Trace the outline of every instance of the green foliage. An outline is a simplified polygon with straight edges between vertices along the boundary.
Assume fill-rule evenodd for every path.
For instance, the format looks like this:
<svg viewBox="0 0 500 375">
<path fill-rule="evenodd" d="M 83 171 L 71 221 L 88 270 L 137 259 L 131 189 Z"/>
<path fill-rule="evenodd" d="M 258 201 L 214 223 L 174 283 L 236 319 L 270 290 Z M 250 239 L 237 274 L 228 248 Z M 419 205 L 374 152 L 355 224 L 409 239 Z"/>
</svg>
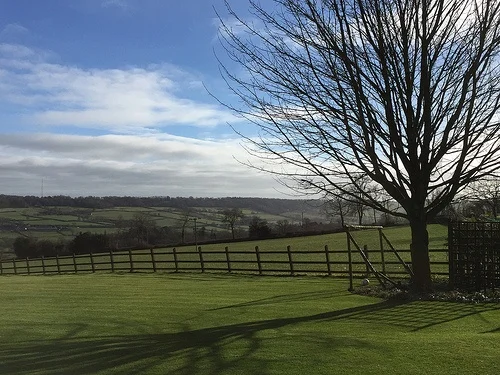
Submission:
<svg viewBox="0 0 500 375">
<path fill-rule="evenodd" d="M 267 220 L 261 218 L 257 216 L 253 216 L 251 220 L 249 226 L 248 232 L 250 238 L 261 239 L 269 237 L 271 234 L 271 229 L 267 221 Z"/>
<path fill-rule="evenodd" d="M 109 237 L 105 234 L 93 234 L 88 232 L 78 234 L 70 243 L 69 246 L 70 253 L 79 254 L 83 254 L 93 252 L 101 252 L 109 249 L 110 244 Z"/>
<path fill-rule="evenodd" d="M 18 237 L 14 240 L 13 247 L 16 257 L 21 258 L 38 258 L 44 256 L 49 257 L 53 257 L 59 254 L 63 254 L 65 251 L 65 243 L 58 241 L 52 241 L 47 239 L 43 239 L 39 240 L 35 238 L 29 237 Z"/>
</svg>

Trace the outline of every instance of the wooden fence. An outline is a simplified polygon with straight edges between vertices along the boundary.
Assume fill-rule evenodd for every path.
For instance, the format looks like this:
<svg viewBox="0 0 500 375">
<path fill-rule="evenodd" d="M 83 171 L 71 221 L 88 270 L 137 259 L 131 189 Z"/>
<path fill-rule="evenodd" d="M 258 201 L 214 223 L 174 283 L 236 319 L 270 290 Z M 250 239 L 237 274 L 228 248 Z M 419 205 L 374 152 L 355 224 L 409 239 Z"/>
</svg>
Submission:
<svg viewBox="0 0 500 375">
<path fill-rule="evenodd" d="M 349 252 L 345 250 L 331 250 L 326 246 L 320 250 L 294 250 L 290 246 L 282 250 L 263 250 L 257 246 L 251 251 L 232 251 L 227 247 L 222 250 L 204 250 L 200 247 L 191 250 L 165 249 L 130 250 L 124 251 L 30 259 L 17 259 L 0 262 L 0 275 L 44 275 L 68 273 L 116 272 L 229 272 L 252 273 L 263 275 L 287 275 L 310 274 L 347 276 L 349 271 Z M 399 260 L 389 255 L 393 253 L 386 251 L 365 249 L 365 253 L 374 267 L 388 275 L 401 276 L 408 274 Z M 430 253 L 431 261 L 431 269 L 434 275 L 448 276 L 448 249 L 431 249 Z M 351 266 L 354 277 L 362 277 L 371 273 L 359 253 L 352 253 L 351 258 Z M 411 266 L 409 250 L 398 250 L 399 255 Z"/>
</svg>

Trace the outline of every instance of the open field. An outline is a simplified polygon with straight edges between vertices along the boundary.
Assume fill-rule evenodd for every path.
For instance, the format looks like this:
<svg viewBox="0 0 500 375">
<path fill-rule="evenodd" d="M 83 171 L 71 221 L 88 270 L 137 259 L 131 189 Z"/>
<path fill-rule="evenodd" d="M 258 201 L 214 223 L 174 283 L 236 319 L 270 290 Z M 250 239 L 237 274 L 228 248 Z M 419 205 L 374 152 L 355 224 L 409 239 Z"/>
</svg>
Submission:
<svg viewBox="0 0 500 375">
<path fill-rule="evenodd" d="M 110 234 L 127 228 L 128 223 L 139 216 L 151 220 L 157 227 L 167 227 L 180 231 L 187 214 L 191 218 L 186 225 L 186 232 L 192 236 L 194 228 L 194 222 L 193 218 L 197 218 L 197 227 L 199 231 L 202 227 L 204 233 L 217 233 L 229 236 L 229 227 L 223 221 L 222 208 L 212 207 L 191 207 L 184 209 L 169 207 L 120 207 L 97 209 L 63 206 L 43 206 L 45 207 L 13 208 L 0 208 L 0 253 L 8 254 L 12 252 L 12 244 L 15 238 L 22 236 L 43 239 L 69 241 L 81 232 L 104 233 Z M 253 216 L 258 216 L 272 223 L 282 220 L 286 220 L 290 223 L 300 223 L 302 212 L 286 212 L 274 215 L 252 209 L 242 209 L 246 217 L 235 224 L 235 231 L 248 231 L 248 221 Z M 312 219 L 321 221 L 326 220 L 311 208 Z"/>
<path fill-rule="evenodd" d="M 231 374 L 472 374 L 498 374 L 500 370 L 498 355 L 500 351 L 500 308 L 499 304 L 481 305 L 429 302 L 393 303 L 347 293 L 347 281 L 321 277 L 275 277 L 196 275 L 123 275 L 94 274 L 45 277 L 27 277 L 17 276 L 0 278 L 0 299 L 2 306 L 0 321 L 0 374 Z"/>
</svg>

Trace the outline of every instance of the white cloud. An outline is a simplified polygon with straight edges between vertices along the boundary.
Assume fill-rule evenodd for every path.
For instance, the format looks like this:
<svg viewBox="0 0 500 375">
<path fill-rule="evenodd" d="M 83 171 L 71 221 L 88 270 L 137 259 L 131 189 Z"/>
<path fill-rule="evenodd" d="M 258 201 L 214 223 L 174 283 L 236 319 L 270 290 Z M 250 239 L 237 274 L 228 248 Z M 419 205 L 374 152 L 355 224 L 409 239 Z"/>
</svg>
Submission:
<svg viewBox="0 0 500 375">
<path fill-rule="evenodd" d="M 200 79 L 175 67 L 165 65 L 142 68 L 133 67 L 120 69 L 87 69 L 48 62 L 50 54 L 19 45 L 0 44 L 0 75 L 2 79 L 0 86 L 0 94 L 3 99 L 32 111 L 24 120 L 47 126 L 58 125 L 110 130 L 116 132 L 140 132 L 146 129 L 156 129 L 171 125 L 187 125 L 197 127 L 211 127 L 237 121 L 236 117 L 219 106 L 193 100 L 181 95 L 195 88 L 199 94 Z"/>
<path fill-rule="evenodd" d="M 228 196 L 253 196 L 272 197 L 283 196 L 277 191 L 281 188 L 270 175 L 260 173 L 235 161 L 233 156 L 246 160 L 248 157 L 240 146 L 237 140 L 213 141 L 205 141 L 167 135 L 147 136 L 117 135 L 89 136 L 44 134 L 3 134 L 0 138 L 0 174 L 5 177 L 0 180 L 1 193 L 14 194 L 39 194 L 41 178 L 44 178 L 44 187 L 46 195 L 132 195 L 211 196 L 215 197 Z"/>
<path fill-rule="evenodd" d="M 101 5 L 103 8 L 107 8 L 114 7 L 122 9 L 128 9 L 130 5 L 128 3 L 126 0 L 103 0 L 101 4 Z"/>
<path fill-rule="evenodd" d="M 29 34 L 29 30 L 25 27 L 17 23 L 10 23 L 3 27 L 3 28 L 0 32 L 0 39 L 14 39 L 16 38 L 25 36 Z"/>
</svg>

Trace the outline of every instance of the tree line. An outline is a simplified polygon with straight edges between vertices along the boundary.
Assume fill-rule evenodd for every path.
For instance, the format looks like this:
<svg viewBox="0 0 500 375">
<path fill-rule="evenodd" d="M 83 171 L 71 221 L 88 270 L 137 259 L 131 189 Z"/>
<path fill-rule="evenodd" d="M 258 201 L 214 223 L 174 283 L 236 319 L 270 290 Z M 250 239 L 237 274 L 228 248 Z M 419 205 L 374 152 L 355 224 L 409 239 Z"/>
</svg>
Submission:
<svg viewBox="0 0 500 375">
<path fill-rule="evenodd" d="M 102 209 L 118 207 L 166 207 L 180 209 L 192 207 L 229 209 L 235 207 L 244 207 L 253 211 L 264 212 L 272 214 L 278 214 L 289 211 L 300 212 L 304 211 L 306 212 L 317 211 L 321 203 L 319 200 L 289 199 L 245 197 L 226 197 L 218 198 L 196 197 L 175 197 L 167 196 L 145 197 L 121 196 L 105 196 L 103 197 L 91 196 L 70 197 L 65 195 L 47 196 L 42 197 L 38 196 L 30 196 L 0 195 L 0 208 L 56 207 L 69 207 L 93 209 Z"/>
</svg>

